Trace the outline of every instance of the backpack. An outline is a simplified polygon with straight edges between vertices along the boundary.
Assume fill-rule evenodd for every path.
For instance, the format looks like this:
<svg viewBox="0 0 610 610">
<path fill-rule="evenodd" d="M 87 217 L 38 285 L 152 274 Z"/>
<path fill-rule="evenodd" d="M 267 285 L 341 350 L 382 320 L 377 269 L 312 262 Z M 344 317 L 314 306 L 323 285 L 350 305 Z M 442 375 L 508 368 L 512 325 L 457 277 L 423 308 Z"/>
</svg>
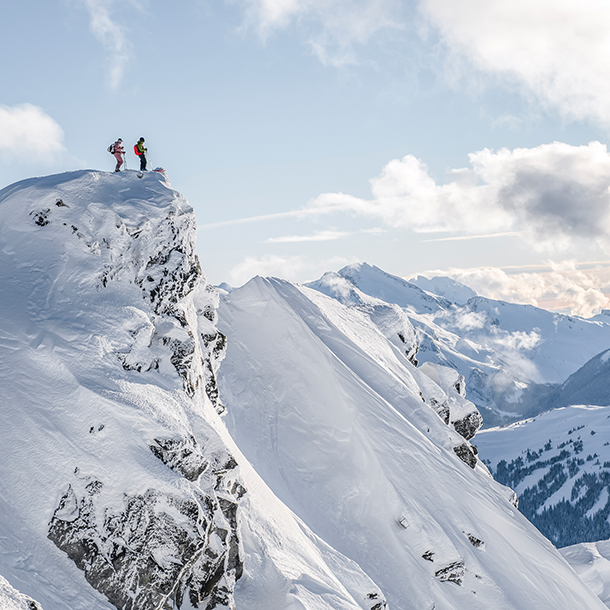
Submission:
<svg viewBox="0 0 610 610">
<path fill-rule="evenodd" d="M 109 153 L 114 154 L 115 150 L 114 149 L 114 143 L 107 148 L 107 149 Z"/>
<path fill-rule="evenodd" d="M 143 153 L 140 152 L 138 148 L 138 144 L 136 143 L 134 146 L 134 153 L 139 156 L 143 154 Z"/>
</svg>

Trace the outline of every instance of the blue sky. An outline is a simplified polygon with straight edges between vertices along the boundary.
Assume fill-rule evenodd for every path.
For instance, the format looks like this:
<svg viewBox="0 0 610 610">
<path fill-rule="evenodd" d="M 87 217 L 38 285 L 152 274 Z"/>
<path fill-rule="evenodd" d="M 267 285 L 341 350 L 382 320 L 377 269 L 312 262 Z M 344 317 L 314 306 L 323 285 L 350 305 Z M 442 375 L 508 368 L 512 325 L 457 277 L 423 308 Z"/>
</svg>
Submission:
<svg viewBox="0 0 610 610">
<path fill-rule="evenodd" d="M 302 282 L 355 261 L 367 262 L 404 277 L 435 270 L 451 275 L 489 296 L 567 309 L 586 315 L 608 305 L 610 245 L 610 156 L 605 148 L 610 124 L 610 6 L 600 0 L 417 0 L 176 0 L 25 0 L 2 8 L 0 47 L 4 58 L 0 91 L 0 186 L 28 177 L 87 167 L 111 171 L 113 162 L 105 147 L 120 136 L 129 147 L 141 136 L 146 137 L 152 165 L 165 167 L 174 187 L 184 193 L 196 210 L 199 227 L 198 247 L 203 268 L 214 283 L 241 284 L 254 274 L 275 275 Z M 136 168 L 136 157 L 129 153 L 128 165 Z"/>
</svg>

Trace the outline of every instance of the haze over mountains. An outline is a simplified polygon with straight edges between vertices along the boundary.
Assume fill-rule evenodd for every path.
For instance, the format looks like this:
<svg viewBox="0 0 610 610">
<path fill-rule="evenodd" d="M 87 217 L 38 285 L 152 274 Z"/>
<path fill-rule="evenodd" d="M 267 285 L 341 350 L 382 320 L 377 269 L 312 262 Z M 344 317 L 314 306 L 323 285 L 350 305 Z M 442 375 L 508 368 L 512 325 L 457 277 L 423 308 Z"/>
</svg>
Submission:
<svg viewBox="0 0 610 610">
<path fill-rule="evenodd" d="M 336 273 L 327 273 L 319 280 L 308 285 L 346 304 L 365 304 L 371 297 L 401 306 L 416 330 L 419 344 L 416 358 L 420 362 L 432 362 L 452 367 L 465 377 L 468 396 L 483 414 L 486 426 L 513 421 L 542 412 L 552 407 L 560 385 L 592 358 L 609 347 L 610 341 L 610 318 L 599 316 L 590 320 L 551 312 L 529 305 L 514 304 L 473 295 L 473 291 L 448 278 L 418 278 L 410 283 L 367 264 L 357 264 L 346 267 Z M 417 284 L 436 290 L 437 295 L 419 288 Z"/>
<path fill-rule="evenodd" d="M 352 266 L 303 287 L 276 278 L 254 278 L 241 288 L 219 291 L 207 283 L 194 250 L 195 226 L 193 210 L 162 173 L 147 174 L 80 171 L 23 181 L 0 191 L 0 378 L 1 382 L 0 457 L 0 603 L 11 609 L 39 605 L 46 610 L 105 608 L 268 610 L 497 609 L 501 610 L 605 608 L 549 541 L 515 508 L 515 493 L 492 478 L 473 445 L 482 422 L 476 400 L 499 417 L 515 416 L 532 406 L 522 398 L 534 384 L 561 383 L 607 345 L 608 325 L 476 297 L 454 304 L 456 285 L 443 298 L 367 265 Z"/>
</svg>

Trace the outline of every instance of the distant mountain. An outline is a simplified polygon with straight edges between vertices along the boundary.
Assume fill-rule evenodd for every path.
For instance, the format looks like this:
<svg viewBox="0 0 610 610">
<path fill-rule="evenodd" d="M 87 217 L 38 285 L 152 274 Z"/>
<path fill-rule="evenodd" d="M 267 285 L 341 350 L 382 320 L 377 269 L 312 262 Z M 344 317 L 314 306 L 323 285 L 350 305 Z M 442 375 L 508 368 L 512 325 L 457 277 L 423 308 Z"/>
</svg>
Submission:
<svg viewBox="0 0 610 610">
<path fill-rule="evenodd" d="M 593 542 L 610 538 L 610 407 L 586 406 L 572 406 L 550 411 L 534 418 L 503 428 L 486 430 L 478 434 L 476 440 L 481 459 L 486 463 L 497 480 L 512 487 L 518 494 L 520 511 L 556 545 L 562 547 L 582 542 Z"/>
<path fill-rule="evenodd" d="M 430 358 L 415 366 L 422 330 L 453 314 L 453 304 L 375 270 L 370 289 L 384 288 L 388 299 L 408 297 L 417 305 L 406 307 L 369 295 L 342 278 L 354 301 L 345 304 L 318 291 L 275 279 L 256 278 L 240 289 L 217 290 L 207 282 L 195 252 L 195 216 L 186 199 L 173 189 L 165 173 L 79 171 L 23 181 L 0 190 L 0 606 L 4 610 L 265 610 L 456 610 L 603 609 L 601 601 L 582 583 L 551 543 L 514 508 L 515 492 L 493 480 L 472 443 L 482 422 L 459 369 Z M 441 354 L 449 354 L 454 335 L 435 324 Z"/>
<path fill-rule="evenodd" d="M 400 306 L 416 329 L 418 345 L 416 359 L 420 362 L 432 362 L 453 368 L 464 376 L 469 397 L 483 414 L 485 426 L 514 421 L 547 410 L 548 396 L 562 383 L 592 357 L 610 346 L 610 324 L 597 320 L 592 321 L 550 312 L 530 305 L 513 304 L 476 296 L 469 298 L 465 304 L 450 301 L 447 297 L 463 299 L 469 293 L 447 277 L 427 281 L 417 278 L 420 284 L 443 292 L 444 296 L 431 293 L 414 284 L 366 264 L 353 264 L 335 273 L 327 273 L 309 286 L 345 304 L 366 304 L 368 299 L 377 299 Z"/>
<path fill-rule="evenodd" d="M 427 278 L 423 276 L 417 276 L 417 277 L 409 279 L 409 283 L 415 285 L 429 293 L 440 296 L 455 304 L 464 305 L 472 298 L 478 296 L 476 292 L 470 288 L 448 277 L 436 276 L 432 278 Z"/>
<path fill-rule="evenodd" d="M 595 356 L 574 373 L 551 393 L 546 400 L 546 407 L 551 408 L 558 408 L 571 405 L 580 405 L 584 404 L 605 406 L 610 404 L 610 348 Z"/>
</svg>

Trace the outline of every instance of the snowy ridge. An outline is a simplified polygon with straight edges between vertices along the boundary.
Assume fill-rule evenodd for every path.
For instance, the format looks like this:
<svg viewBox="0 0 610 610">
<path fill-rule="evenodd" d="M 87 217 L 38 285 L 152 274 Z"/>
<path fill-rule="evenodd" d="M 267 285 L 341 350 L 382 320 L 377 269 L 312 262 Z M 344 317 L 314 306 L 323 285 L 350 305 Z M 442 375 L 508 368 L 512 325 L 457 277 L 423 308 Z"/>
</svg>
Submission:
<svg viewBox="0 0 610 610">
<path fill-rule="evenodd" d="M 217 291 L 206 282 L 194 251 L 195 221 L 191 207 L 162 174 L 150 173 L 139 180 L 134 171 L 117 174 L 83 171 L 24 181 L 0 191 L 0 381 L 2 388 L 0 508 L 0 572 L 13 587 L 37 600 L 45 610 L 107 608 L 285 609 L 314 601 L 321 609 L 370 610 L 385 604 L 382 593 L 360 568 L 317 538 L 273 496 L 243 458 L 219 417 L 222 410 L 215 376 L 226 347 L 224 337 L 215 329 Z"/>
<path fill-rule="evenodd" d="M 40 606 L 36 601 L 14 589 L 1 575 L 0 577 L 0 607 L 3 610 L 40 610 Z"/>
<path fill-rule="evenodd" d="M 456 372 L 432 363 L 427 373 L 413 366 L 412 329 L 401 308 L 348 290 L 347 305 L 309 288 L 272 278 L 255 278 L 246 285 L 221 295 L 218 326 L 228 339 L 227 355 L 218 374 L 221 394 L 227 406 L 226 424 L 240 449 L 276 495 L 318 535 L 357 564 L 380 586 L 391 608 L 459 609 L 604 608 L 603 604 L 579 581 L 554 548 L 510 503 L 513 492 L 495 482 L 474 455 L 474 449 L 443 414 L 440 404 L 474 408 L 461 394 L 463 381 Z M 469 453 L 460 454 L 456 447 L 465 447 Z"/>
<path fill-rule="evenodd" d="M 532 416 L 547 408 L 547 402 L 556 385 L 562 383 L 590 359 L 610 345 L 610 324 L 597 319 L 589 320 L 553 313 L 528 305 L 512 304 L 476 296 L 461 304 L 468 292 L 447 278 L 416 279 L 425 289 L 367 264 L 353 264 L 335 273 L 329 273 L 307 285 L 346 304 L 366 303 L 376 299 L 401 307 L 416 330 L 418 345 L 417 361 L 450 366 L 464 376 L 469 398 L 481 411 L 487 426 Z M 433 294 L 427 290 L 437 289 L 447 296 L 459 300 L 452 302 L 445 297 Z"/>
</svg>

